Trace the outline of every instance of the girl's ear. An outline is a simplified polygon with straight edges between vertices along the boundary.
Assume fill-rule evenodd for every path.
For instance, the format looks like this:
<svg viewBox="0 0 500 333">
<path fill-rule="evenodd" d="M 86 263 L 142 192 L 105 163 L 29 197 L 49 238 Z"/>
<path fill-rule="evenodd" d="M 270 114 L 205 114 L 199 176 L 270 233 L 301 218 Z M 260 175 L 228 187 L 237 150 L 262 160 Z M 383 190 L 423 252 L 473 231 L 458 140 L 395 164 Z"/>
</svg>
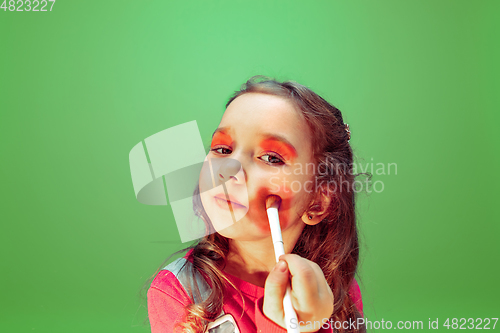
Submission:
<svg viewBox="0 0 500 333">
<path fill-rule="evenodd" d="M 332 198 L 329 192 L 325 190 L 321 189 L 318 193 L 316 198 L 308 210 L 305 211 L 301 218 L 304 223 L 310 225 L 315 225 L 322 221 L 329 213 L 330 203 L 331 205 Z"/>
</svg>

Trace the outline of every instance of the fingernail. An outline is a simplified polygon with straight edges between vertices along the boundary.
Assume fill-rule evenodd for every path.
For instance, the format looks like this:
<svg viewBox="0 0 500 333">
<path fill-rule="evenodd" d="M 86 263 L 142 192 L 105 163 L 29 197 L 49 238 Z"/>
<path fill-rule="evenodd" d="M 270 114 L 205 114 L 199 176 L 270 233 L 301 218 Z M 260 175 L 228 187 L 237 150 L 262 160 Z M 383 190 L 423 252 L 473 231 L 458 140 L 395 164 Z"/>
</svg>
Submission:
<svg viewBox="0 0 500 333">
<path fill-rule="evenodd" d="M 278 271 L 283 272 L 285 272 L 287 270 L 287 266 L 285 261 L 280 260 L 276 267 Z"/>
</svg>

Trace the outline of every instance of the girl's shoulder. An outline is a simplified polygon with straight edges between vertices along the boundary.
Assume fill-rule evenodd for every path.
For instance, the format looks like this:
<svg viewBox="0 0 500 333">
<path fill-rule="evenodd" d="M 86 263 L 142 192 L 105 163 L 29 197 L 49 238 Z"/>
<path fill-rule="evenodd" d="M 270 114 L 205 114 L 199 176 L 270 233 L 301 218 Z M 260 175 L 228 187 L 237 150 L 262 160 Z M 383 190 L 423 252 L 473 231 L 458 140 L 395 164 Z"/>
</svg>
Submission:
<svg viewBox="0 0 500 333">
<path fill-rule="evenodd" d="M 155 333 L 162 332 L 173 332 L 176 325 L 184 320 L 185 314 L 185 306 L 192 303 L 192 301 L 188 294 L 185 282 L 186 273 L 183 273 L 188 265 L 185 263 L 189 261 L 185 258 L 179 258 L 159 271 L 152 282 L 147 293 L 148 303 L 148 316 L 151 327 L 151 332 Z"/>
<path fill-rule="evenodd" d="M 363 306 L 361 293 L 359 285 L 356 280 L 354 278 L 349 289 L 349 294 L 354 304 L 361 314 L 363 313 Z"/>
<path fill-rule="evenodd" d="M 201 295 L 194 294 L 194 298 L 197 302 L 200 296 L 203 297 L 206 289 L 206 280 L 193 267 L 191 254 L 193 250 L 189 250 L 184 257 L 175 260 L 160 270 L 152 282 L 150 288 L 156 289 L 164 293 L 181 301 L 181 303 L 186 304 L 191 303 L 191 298 L 188 293 L 192 290 L 198 289 L 201 290 Z"/>
</svg>

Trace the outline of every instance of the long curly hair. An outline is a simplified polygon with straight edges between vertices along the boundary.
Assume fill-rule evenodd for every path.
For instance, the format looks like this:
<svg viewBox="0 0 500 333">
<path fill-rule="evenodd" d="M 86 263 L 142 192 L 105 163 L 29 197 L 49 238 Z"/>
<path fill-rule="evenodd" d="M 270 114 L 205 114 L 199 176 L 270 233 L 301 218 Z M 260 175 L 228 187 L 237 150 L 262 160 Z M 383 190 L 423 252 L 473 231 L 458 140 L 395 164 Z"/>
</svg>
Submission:
<svg viewBox="0 0 500 333">
<path fill-rule="evenodd" d="M 349 143 L 350 135 L 339 110 L 307 87 L 292 81 L 281 82 L 261 76 L 255 76 L 242 85 L 241 89 L 235 92 L 227 103 L 226 107 L 237 97 L 247 93 L 262 93 L 282 97 L 292 102 L 301 113 L 311 129 L 313 154 L 317 167 L 315 171 L 316 183 L 320 185 L 321 190 L 331 198 L 327 216 L 318 224 L 305 226 L 292 252 L 302 257 L 317 263 L 321 268 L 334 296 L 334 309 L 330 321 L 356 321 L 360 314 L 349 295 L 349 290 L 357 269 L 359 254 L 359 247 L 355 208 L 355 196 L 356 192 L 353 171 L 353 153 Z M 231 283 L 223 274 L 229 247 L 229 239 L 216 232 L 206 236 L 193 245 L 178 252 L 192 249 L 193 267 L 206 277 L 212 287 L 209 297 L 201 303 L 193 303 L 186 306 L 187 320 L 180 324 L 183 331 L 192 333 L 203 332 L 210 321 L 214 320 L 222 312 L 225 288 Z M 194 195 L 193 202 L 195 213 L 209 225 L 209 219 L 204 210 L 198 195 Z M 307 213 L 321 210 L 321 203 L 314 202 L 306 209 Z M 341 333 L 349 330 L 340 329 Z M 360 331 L 366 330 L 361 326 Z"/>
</svg>

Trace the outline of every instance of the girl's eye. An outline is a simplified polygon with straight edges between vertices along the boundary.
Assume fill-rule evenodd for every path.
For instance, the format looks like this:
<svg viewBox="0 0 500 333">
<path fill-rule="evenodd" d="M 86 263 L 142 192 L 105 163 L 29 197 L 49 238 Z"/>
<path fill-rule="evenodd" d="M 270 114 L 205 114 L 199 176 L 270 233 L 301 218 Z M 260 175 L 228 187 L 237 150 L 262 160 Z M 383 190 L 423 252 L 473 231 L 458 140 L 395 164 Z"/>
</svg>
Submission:
<svg viewBox="0 0 500 333">
<path fill-rule="evenodd" d="M 232 153 L 231 149 L 224 147 L 217 147 L 219 148 L 215 147 L 217 148 L 213 148 L 210 150 L 219 154 L 226 155 L 226 154 L 230 154 Z"/>
<path fill-rule="evenodd" d="M 284 161 L 279 157 L 275 155 L 270 154 L 266 154 L 261 157 L 261 159 L 264 161 L 270 164 L 284 164 Z"/>
</svg>

